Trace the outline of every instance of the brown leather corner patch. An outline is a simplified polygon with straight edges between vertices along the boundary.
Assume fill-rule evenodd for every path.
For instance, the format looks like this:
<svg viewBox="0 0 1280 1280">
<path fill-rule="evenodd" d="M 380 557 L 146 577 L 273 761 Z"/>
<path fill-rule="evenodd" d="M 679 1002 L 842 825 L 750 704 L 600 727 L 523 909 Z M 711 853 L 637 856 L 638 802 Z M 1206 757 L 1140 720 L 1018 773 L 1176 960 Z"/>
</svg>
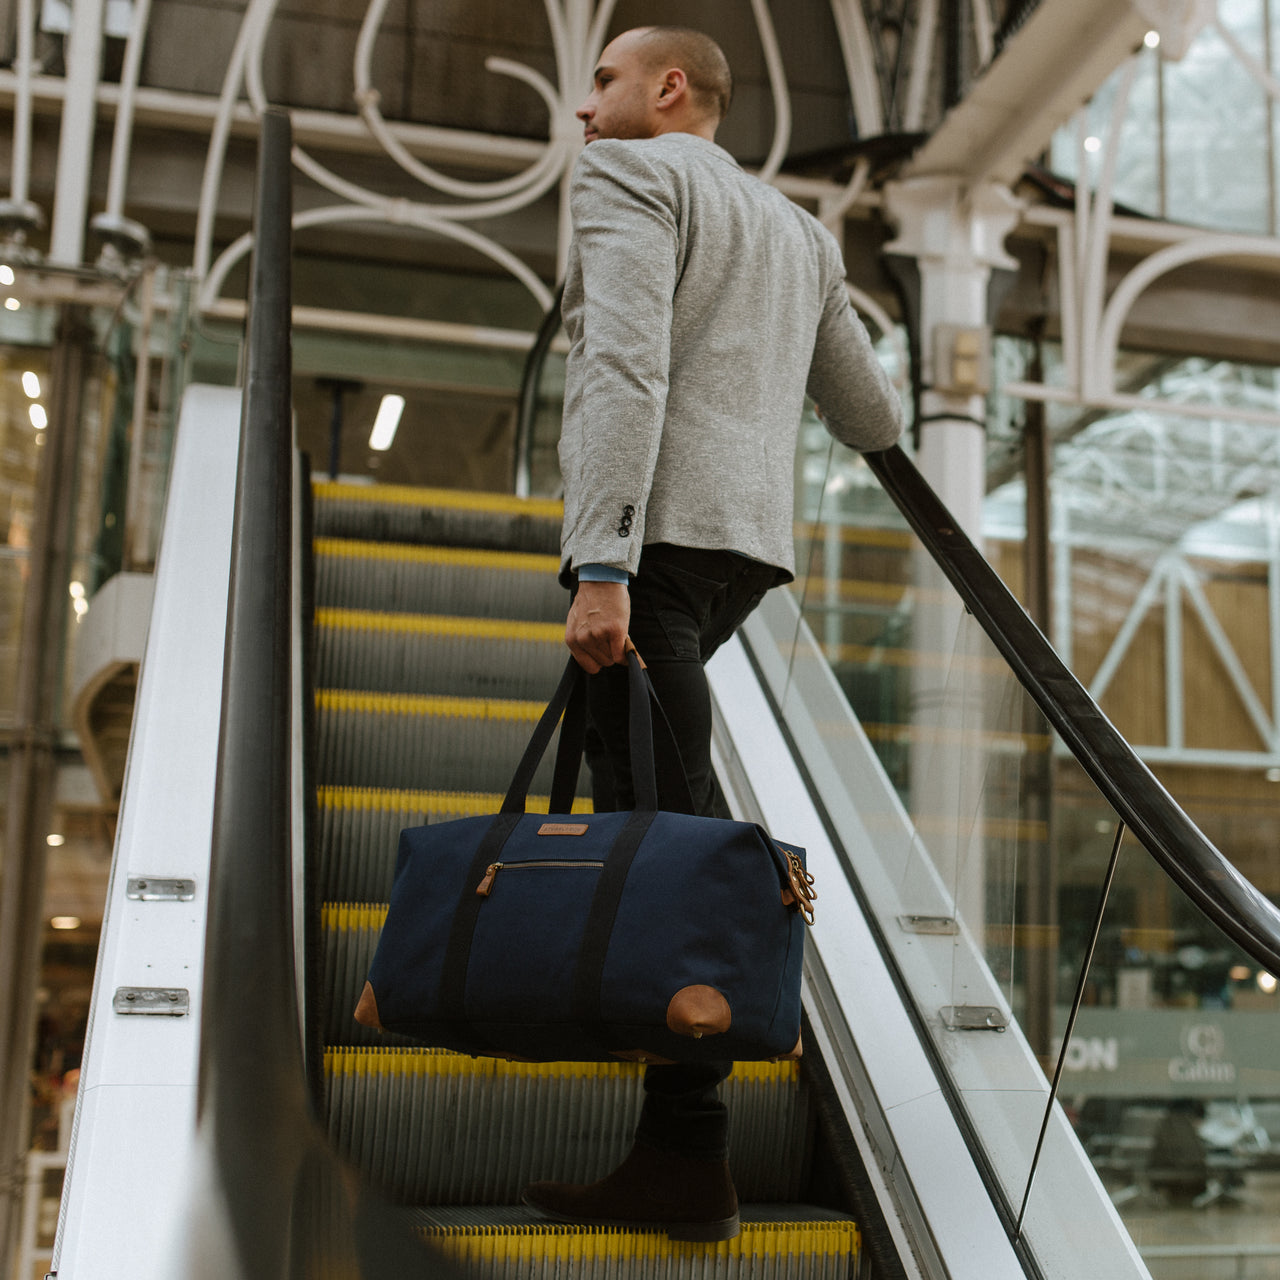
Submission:
<svg viewBox="0 0 1280 1280">
<path fill-rule="evenodd" d="M 554 823 L 548 822 L 541 825 L 538 830 L 538 836 L 558 835 L 571 836 L 580 836 L 586 834 L 589 829 L 588 824 L 582 823 Z"/>
<path fill-rule="evenodd" d="M 370 983 L 366 981 L 357 1006 L 354 1012 L 354 1019 L 361 1024 L 381 1031 L 383 1028 L 378 1011 L 375 993 Z"/>
<path fill-rule="evenodd" d="M 667 1027 L 677 1034 L 700 1038 L 705 1035 L 721 1034 L 729 1030 L 732 1022 L 731 1007 L 721 991 L 706 985 L 691 985 L 678 990 L 669 1003 L 666 1018 Z"/>
</svg>

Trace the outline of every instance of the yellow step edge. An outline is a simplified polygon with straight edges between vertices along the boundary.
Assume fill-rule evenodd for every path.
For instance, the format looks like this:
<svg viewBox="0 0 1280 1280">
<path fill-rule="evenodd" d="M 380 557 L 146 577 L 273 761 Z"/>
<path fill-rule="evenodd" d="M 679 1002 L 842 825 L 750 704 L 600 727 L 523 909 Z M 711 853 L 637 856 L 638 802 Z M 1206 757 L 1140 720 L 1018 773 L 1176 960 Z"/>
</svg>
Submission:
<svg viewBox="0 0 1280 1280">
<path fill-rule="evenodd" d="M 516 1062 L 492 1058 L 477 1057 L 436 1048 L 335 1047 L 325 1048 L 324 1067 L 327 1077 L 465 1076 L 488 1075 L 507 1078 L 534 1077 L 540 1078 L 607 1079 L 635 1076 L 643 1071 L 643 1064 L 628 1062 Z M 734 1062 L 730 1079 L 749 1083 L 789 1086 L 799 1081 L 799 1063 L 795 1061 L 771 1062 Z M 348 908 L 352 910 L 375 910 L 369 906 Z"/>
<path fill-rule="evenodd" d="M 330 481 L 313 481 L 313 495 L 317 500 L 346 501 L 424 507 L 430 506 L 454 509 L 536 516 L 559 520 L 563 518 L 563 503 L 557 499 L 519 498 L 513 495 L 461 490 L 425 488 L 396 485 L 356 485 Z"/>
<path fill-rule="evenodd" d="M 324 932 L 343 932 L 381 930 L 385 921 L 389 905 L 384 903 L 371 904 L 327 903 L 321 906 L 321 925 Z"/>
<path fill-rule="evenodd" d="M 596 1261 L 625 1262 L 641 1259 L 680 1259 L 713 1258 L 727 1262 L 735 1259 L 857 1254 L 862 1240 L 856 1224 L 847 1220 L 799 1222 L 745 1222 L 734 1239 L 705 1245 L 670 1241 L 664 1233 L 546 1222 L 494 1226 L 422 1226 L 416 1230 L 454 1261 L 536 1262 L 539 1273 L 572 1262 Z"/>
<path fill-rule="evenodd" d="M 322 810 L 345 810 L 395 812 L 453 813 L 462 816 L 481 816 L 498 812 L 504 796 L 496 793 L 398 790 L 347 786 L 319 786 L 317 790 L 317 803 Z M 550 796 L 528 796 L 526 806 L 527 813 L 549 813 Z M 594 808 L 588 798 L 575 798 L 572 813 L 592 813 Z"/>
<path fill-rule="evenodd" d="M 319 710 L 337 712 L 357 712 L 412 716 L 427 716 L 536 723 L 545 708 L 545 704 L 527 700 L 459 697 L 440 695 L 418 695 L 387 693 L 374 693 L 337 689 L 325 689 L 316 691 L 316 705 Z"/>
<path fill-rule="evenodd" d="M 338 608 L 320 608 L 315 611 L 315 626 L 330 630 L 357 630 L 441 636 L 458 638 L 511 640 L 523 643 L 563 643 L 564 623 L 523 622 L 499 619 L 469 618 L 441 615 L 425 615 Z"/>
<path fill-rule="evenodd" d="M 353 540 L 318 536 L 313 542 L 314 555 L 343 559 L 374 560 L 473 568 L 556 574 L 559 568 L 559 558 L 555 556 L 521 552 L 490 551 L 447 547 L 426 547 L 409 544 Z"/>
</svg>

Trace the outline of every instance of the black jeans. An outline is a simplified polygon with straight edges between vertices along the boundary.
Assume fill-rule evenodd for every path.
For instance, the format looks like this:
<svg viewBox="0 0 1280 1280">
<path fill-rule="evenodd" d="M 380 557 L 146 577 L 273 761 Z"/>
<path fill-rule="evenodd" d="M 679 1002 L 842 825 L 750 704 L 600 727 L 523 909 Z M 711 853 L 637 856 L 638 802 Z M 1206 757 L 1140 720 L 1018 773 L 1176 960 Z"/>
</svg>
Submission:
<svg viewBox="0 0 1280 1280">
<path fill-rule="evenodd" d="M 752 611 L 781 575 L 774 567 L 728 551 L 691 549 L 665 544 L 646 544 L 639 569 L 630 586 L 631 613 L 630 636 L 648 668 L 657 696 L 669 719 L 698 815 L 725 817 L 731 816 L 711 763 L 711 697 L 703 665 Z M 718 1086 L 733 1067 L 728 1060 L 648 1066 L 644 1077 L 645 1098 L 636 1137 L 647 1145 L 698 1158 L 722 1159 L 727 1156 L 727 1111 L 718 1096 Z M 587 679 L 589 729 L 586 753 L 592 774 L 593 802 L 597 812 L 634 808 L 627 735 L 628 681 L 624 667 L 611 667 Z M 680 808 L 674 797 L 663 794 L 661 761 L 658 768 L 660 808 Z"/>
</svg>

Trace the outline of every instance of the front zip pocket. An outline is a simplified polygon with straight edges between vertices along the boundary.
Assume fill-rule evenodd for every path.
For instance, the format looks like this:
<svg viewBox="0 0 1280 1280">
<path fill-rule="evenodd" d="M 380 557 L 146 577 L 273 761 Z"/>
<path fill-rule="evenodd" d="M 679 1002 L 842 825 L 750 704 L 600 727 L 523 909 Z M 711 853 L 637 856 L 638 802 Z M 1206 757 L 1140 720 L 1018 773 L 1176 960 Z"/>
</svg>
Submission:
<svg viewBox="0 0 1280 1280">
<path fill-rule="evenodd" d="M 499 862 L 489 864 L 481 881 L 475 890 L 477 896 L 488 897 L 492 893 L 494 882 L 499 871 L 506 870 L 535 869 L 601 869 L 604 865 L 603 860 L 567 860 L 543 859 L 507 863 Z"/>
</svg>

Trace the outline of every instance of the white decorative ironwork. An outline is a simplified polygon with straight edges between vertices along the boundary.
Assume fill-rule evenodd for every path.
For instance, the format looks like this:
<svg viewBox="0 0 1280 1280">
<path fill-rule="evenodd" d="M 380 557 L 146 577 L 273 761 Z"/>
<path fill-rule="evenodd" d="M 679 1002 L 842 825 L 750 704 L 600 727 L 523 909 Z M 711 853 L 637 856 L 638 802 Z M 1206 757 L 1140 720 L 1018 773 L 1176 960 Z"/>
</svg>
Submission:
<svg viewBox="0 0 1280 1280">
<path fill-rule="evenodd" d="M 389 160 L 444 201 L 387 196 L 336 173 L 299 144 L 292 159 L 301 172 L 344 203 L 299 214 L 299 227 L 362 221 L 407 226 L 467 243 L 516 276 L 542 306 L 548 298 L 546 284 L 491 237 L 463 230 L 460 225 L 525 209 L 568 174 L 581 143 L 573 107 L 585 89 L 614 13 L 616 0 L 543 0 L 555 58 L 556 85 L 528 66 L 501 57 L 486 60 L 486 70 L 525 83 L 548 108 L 549 138 L 521 170 L 489 181 L 464 180 L 426 163 L 404 140 L 404 128 L 385 119 L 373 73 L 373 49 L 390 0 L 369 0 L 352 58 L 354 115 Z M 197 304 L 205 312 L 219 307 L 218 294 L 232 266 L 247 253 L 251 240 L 238 239 L 213 262 L 214 225 L 229 136 L 246 95 L 255 116 L 267 107 L 261 56 L 279 0 L 249 0 L 227 65 L 211 127 L 197 215 L 192 271 L 202 283 Z M 138 77 L 151 13 L 150 0 L 135 0 L 120 87 L 104 88 L 117 104 L 105 211 L 94 219 L 94 227 L 109 243 L 146 245 L 146 230 L 124 218 L 136 104 L 147 94 Z M 901 116 L 902 106 L 887 103 L 863 0 L 830 0 L 861 138 L 883 133 L 890 111 Z M 31 113 L 36 94 L 32 45 L 35 20 L 34 0 L 17 0 L 17 55 L 14 62 L 15 104 L 10 198 L 0 208 L 12 232 L 19 212 L 41 215 L 28 203 Z M 768 182 L 778 179 L 792 133 L 790 91 L 768 0 L 748 0 L 766 66 L 774 119 L 772 141 L 759 175 Z M 936 0 L 926 0 L 925 13 L 911 16 L 912 42 L 900 52 L 910 64 L 908 115 L 921 127 L 935 55 Z M 978 61 L 985 65 L 995 51 L 992 0 L 968 0 Z M 833 199 L 821 195 L 824 218 L 834 227 L 865 190 L 870 167 L 860 161 L 847 187 Z M 94 49 L 101 29 L 101 0 L 77 0 L 71 43 Z M 89 173 L 91 135 L 63 139 L 59 164 Z M 66 230 L 81 201 L 67 200 L 59 241 L 66 251 L 77 239 Z M 568 239 L 567 216 L 562 207 L 559 245 L 562 267 Z M 76 100 L 94 91 L 96 76 L 81 76 Z M 73 89 L 67 84 L 62 97 L 70 104 Z"/>
<path fill-rule="evenodd" d="M 524 284 L 543 310 L 551 304 L 550 291 L 528 266 L 495 240 L 459 225 L 464 222 L 497 217 L 527 207 L 568 174 L 580 145 L 580 129 L 574 113 L 579 93 L 585 90 L 614 10 L 615 0 L 545 0 L 557 68 L 558 88 L 533 69 L 506 59 L 489 58 L 487 70 L 523 81 L 539 94 L 550 115 L 550 137 L 540 157 L 520 173 L 490 182 L 467 182 L 442 173 L 418 160 L 386 124 L 371 70 L 372 51 L 388 0 L 372 0 L 359 33 L 353 65 L 354 96 L 361 120 L 386 153 L 404 172 L 427 187 L 455 199 L 449 203 L 433 203 L 380 194 L 335 173 L 300 146 L 294 146 L 293 163 L 300 171 L 347 203 L 297 214 L 294 227 L 377 221 L 417 228 L 457 240 L 488 256 Z M 203 282 L 198 300 L 203 310 L 212 307 L 231 267 L 251 249 L 252 236 L 241 236 L 211 264 L 213 214 L 231 116 L 242 82 L 256 115 L 268 106 L 262 75 L 262 52 L 277 0 L 251 0 L 227 73 L 209 152 L 197 234 L 195 270 Z M 774 138 L 760 177 L 772 181 L 786 156 L 791 126 L 789 91 L 776 35 L 766 0 L 750 0 L 768 71 L 775 112 Z M 561 259 L 567 237 L 561 236 Z"/>
</svg>

